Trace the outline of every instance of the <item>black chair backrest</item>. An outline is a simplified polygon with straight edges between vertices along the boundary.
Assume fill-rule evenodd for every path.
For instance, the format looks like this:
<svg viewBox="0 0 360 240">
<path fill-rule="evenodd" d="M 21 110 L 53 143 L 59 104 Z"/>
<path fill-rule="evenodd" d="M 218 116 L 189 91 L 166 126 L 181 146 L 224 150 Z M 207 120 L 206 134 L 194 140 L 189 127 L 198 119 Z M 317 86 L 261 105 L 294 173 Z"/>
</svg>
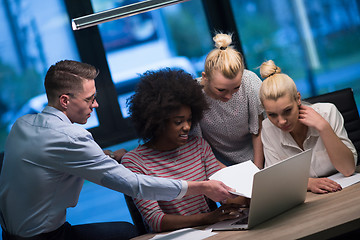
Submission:
<svg viewBox="0 0 360 240">
<path fill-rule="evenodd" d="M 360 119 L 359 114 L 356 103 L 354 98 L 353 89 L 349 88 L 344 89 L 328 93 L 304 99 L 304 101 L 311 103 L 323 102 L 327 102 L 332 103 L 335 105 L 342 115 L 344 119 L 344 126 L 347 131 L 349 138 L 353 143 L 359 155 L 360 147 Z M 357 165 L 360 165 L 359 160 Z"/>
<path fill-rule="evenodd" d="M 134 224 L 137 228 L 139 232 L 140 235 L 150 232 L 148 225 L 145 223 L 143 219 L 141 214 L 137 208 L 136 205 L 133 200 L 132 197 L 129 196 L 124 194 L 125 200 L 130 213 L 132 219 Z"/>
<path fill-rule="evenodd" d="M 1 174 L 2 164 L 3 164 L 4 152 L 1 152 L 0 155 L 0 172 Z"/>
</svg>

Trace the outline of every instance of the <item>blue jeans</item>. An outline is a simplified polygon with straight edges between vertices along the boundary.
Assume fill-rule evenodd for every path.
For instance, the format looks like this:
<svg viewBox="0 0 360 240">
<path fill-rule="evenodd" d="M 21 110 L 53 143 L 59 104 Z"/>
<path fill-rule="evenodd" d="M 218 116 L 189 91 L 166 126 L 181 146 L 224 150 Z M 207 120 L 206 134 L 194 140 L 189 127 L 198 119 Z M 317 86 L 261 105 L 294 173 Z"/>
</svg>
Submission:
<svg viewBox="0 0 360 240">
<path fill-rule="evenodd" d="M 126 222 L 112 222 L 96 223 L 77 225 L 72 226 L 67 222 L 56 230 L 51 232 L 42 234 L 27 238 L 20 237 L 11 235 L 7 233 L 3 230 L 3 240 L 101 240 L 127 240 L 131 238 L 135 237 L 139 235 L 137 230 L 135 226 L 130 223 Z"/>
</svg>

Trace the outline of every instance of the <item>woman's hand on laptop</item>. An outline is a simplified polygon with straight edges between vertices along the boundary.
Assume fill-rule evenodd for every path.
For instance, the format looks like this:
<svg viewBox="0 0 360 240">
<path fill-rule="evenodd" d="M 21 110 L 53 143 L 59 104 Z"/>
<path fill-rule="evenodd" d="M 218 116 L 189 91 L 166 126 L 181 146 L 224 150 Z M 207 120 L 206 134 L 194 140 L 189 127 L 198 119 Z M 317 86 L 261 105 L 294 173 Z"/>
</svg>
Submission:
<svg viewBox="0 0 360 240">
<path fill-rule="evenodd" d="M 237 204 L 227 204 L 218 208 L 214 211 L 211 212 L 209 218 L 209 223 L 207 224 L 212 224 L 220 221 L 238 218 L 239 217 L 245 213 L 242 213 L 241 205 Z"/>
<path fill-rule="evenodd" d="M 341 185 L 332 180 L 331 180 L 327 178 L 309 178 L 307 190 L 312 192 L 315 193 L 323 194 L 324 193 L 334 192 L 342 190 L 342 189 Z"/>
</svg>

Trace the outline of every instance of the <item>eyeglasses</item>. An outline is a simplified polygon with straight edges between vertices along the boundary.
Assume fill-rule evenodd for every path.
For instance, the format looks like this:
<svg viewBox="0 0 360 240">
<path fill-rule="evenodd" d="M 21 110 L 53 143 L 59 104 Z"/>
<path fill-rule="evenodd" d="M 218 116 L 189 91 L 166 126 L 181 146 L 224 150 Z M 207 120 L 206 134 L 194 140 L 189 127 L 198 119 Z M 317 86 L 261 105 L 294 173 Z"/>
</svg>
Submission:
<svg viewBox="0 0 360 240">
<path fill-rule="evenodd" d="M 95 94 L 87 98 L 83 98 L 81 99 L 87 103 L 88 104 L 92 104 L 90 105 L 94 104 L 95 100 L 96 102 L 97 92 L 95 92 Z M 58 97 L 61 97 L 63 95 L 68 95 L 68 96 L 76 98 L 76 95 L 72 93 L 64 93 L 66 94 L 62 94 Z"/>
</svg>

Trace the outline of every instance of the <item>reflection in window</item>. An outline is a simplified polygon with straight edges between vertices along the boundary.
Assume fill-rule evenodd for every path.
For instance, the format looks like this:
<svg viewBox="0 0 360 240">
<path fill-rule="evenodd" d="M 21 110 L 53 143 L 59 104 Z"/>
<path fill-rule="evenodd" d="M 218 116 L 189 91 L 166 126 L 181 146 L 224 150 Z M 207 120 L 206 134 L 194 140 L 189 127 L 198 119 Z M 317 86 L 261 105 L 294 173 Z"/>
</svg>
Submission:
<svg viewBox="0 0 360 240">
<path fill-rule="evenodd" d="M 204 58 L 213 45 L 206 21 L 205 15 L 203 11 L 201 0 L 195 0 L 166 7 L 156 10 L 125 18 L 101 24 L 99 27 L 109 66 L 116 89 L 121 110 L 124 117 L 128 117 L 126 101 L 131 95 L 138 80 L 138 76 L 148 70 L 167 67 L 174 68 L 181 68 L 195 76 L 199 75 L 203 69 Z M 98 12 L 138 2 L 133 0 L 118 1 L 108 0 L 92 0 L 94 11 Z"/>
<path fill-rule="evenodd" d="M 232 0 L 231 2 L 245 53 L 246 58 L 249 69 L 254 70 L 264 61 L 271 59 L 295 80 L 300 92 L 306 97 L 348 87 L 353 87 L 358 106 L 360 106 L 360 83 L 359 78 L 360 70 L 360 25 L 359 6 L 357 0 L 296 0 L 292 1 L 280 0 L 248 0 L 240 1 Z"/>
</svg>

